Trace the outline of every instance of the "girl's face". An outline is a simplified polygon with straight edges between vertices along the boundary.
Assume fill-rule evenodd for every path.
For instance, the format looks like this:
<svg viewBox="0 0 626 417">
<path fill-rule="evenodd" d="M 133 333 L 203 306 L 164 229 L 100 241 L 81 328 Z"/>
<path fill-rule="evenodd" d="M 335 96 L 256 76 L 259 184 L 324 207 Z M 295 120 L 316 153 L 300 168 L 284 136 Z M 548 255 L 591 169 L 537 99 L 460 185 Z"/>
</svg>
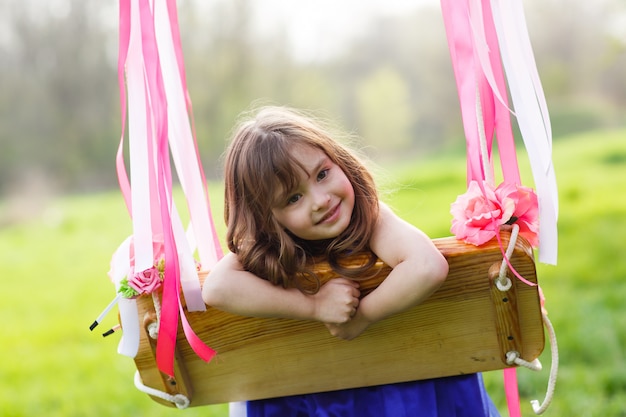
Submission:
<svg viewBox="0 0 626 417">
<path fill-rule="evenodd" d="M 297 185 L 294 190 L 278 190 L 277 202 L 272 209 L 272 213 L 281 226 L 285 228 L 298 237 L 305 240 L 317 240 L 334 238 L 341 234 L 349 225 L 354 207 L 354 190 L 352 185 L 341 168 L 333 162 L 328 157 L 322 150 L 304 145 L 297 145 L 291 152 L 291 157 L 304 169 L 299 171 Z"/>
</svg>

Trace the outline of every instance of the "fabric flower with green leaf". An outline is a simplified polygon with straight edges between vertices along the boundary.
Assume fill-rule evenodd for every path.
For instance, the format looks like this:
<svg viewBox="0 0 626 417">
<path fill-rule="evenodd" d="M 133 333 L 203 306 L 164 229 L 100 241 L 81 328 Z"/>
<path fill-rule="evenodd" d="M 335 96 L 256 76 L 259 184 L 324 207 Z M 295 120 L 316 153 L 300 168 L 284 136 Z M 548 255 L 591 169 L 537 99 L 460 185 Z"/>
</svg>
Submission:
<svg viewBox="0 0 626 417">
<path fill-rule="evenodd" d="M 160 257 L 155 263 L 153 267 L 147 269 L 139 272 L 135 272 L 131 269 L 129 275 L 120 282 L 120 287 L 118 291 L 120 293 L 126 298 L 134 298 L 143 294 L 150 294 L 161 287 L 164 277 L 164 270 L 165 262 L 163 257 Z"/>
</svg>

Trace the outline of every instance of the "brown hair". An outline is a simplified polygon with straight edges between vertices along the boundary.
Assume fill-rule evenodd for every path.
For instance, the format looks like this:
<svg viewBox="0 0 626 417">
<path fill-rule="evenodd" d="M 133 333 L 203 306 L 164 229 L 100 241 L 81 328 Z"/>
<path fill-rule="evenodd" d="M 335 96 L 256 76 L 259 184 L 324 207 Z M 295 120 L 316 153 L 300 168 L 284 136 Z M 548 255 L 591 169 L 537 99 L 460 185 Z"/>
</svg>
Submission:
<svg viewBox="0 0 626 417">
<path fill-rule="evenodd" d="M 349 254 L 369 250 L 369 242 L 378 214 L 378 197 L 373 178 L 360 160 L 343 146 L 332 138 L 322 124 L 293 110 L 280 107 L 264 107 L 252 119 L 241 123 L 236 130 L 226 155 L 225 166 L 225 218 L 227 225 L 227 241 L 229 249 L 237 255 L 244 269 L 275 284 L 315 292 L 319 287 L 319 281 L 307 268 L 314 257 L 324 255 L 334 270 L 344 276 L 356 278 L 373 264 L 377 258 L 371 254 L 367 263 L 359 268 L 345 268 L 339 262 Z M 297 170 L 301 169 L 290 156 L 291 149 L 297 145 L 306 145 L 322 150 L 333 162 L 341 168 L 354 188 L 355 203 L 351 221 L 346 230 L 337 237 L 328 241 L 305 241 L 296 237 L 278 224 L 272 213 L 276 190 L 291 190 L 297 183 Z M 314 289 L 306 288 L 305 282 L 313 278 Z"/>
</svg>

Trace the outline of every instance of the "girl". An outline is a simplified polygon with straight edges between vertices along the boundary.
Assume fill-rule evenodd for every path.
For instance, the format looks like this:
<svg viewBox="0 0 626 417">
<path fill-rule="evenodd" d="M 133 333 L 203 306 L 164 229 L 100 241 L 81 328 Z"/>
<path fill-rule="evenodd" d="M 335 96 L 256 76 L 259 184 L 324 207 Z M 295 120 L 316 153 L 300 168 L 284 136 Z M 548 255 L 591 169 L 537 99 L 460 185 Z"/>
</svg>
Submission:
<svg viewBox="0 0 626 417">
<path fill-rule="evenodd" d="M 448 275 L 447 262 L 425 234 L 402 220 L 378 199 L 372 176 L 358 159 L 332 138 L 328 132 L 312 119 L 285 108 L 268 107 L 261 110 L 252 120 L 242 123 L 237 130 L 227 152 L 225 164 L 225 213 L 229 253 L 218 263 L 204 283 L 203 298 L 208 305 L 239 315 L 314 320 L 324 323 L 332 335 L 347 340 L 357 337 L 371 324 L 416 305 L 433 293 Z M 485 393 L 479 375 L 463 376 L 247 402 L 247 417 L 353 416 L 400 417 L 407 416 L 487 416 L 493 407 Z M 387 278 L 373 291 L 360 299 L 358 280 L 377 258 L 393 268 Z M 325 256 L 333 268 L 345 278 L 333 279 L 323 285 L 310 286 L 311 274 L 306 265 L 317 256 Z M 370 262 L 358 268 L 343 268 L 340 261 L 352 252 L 370 252 Z"/>
</svg>

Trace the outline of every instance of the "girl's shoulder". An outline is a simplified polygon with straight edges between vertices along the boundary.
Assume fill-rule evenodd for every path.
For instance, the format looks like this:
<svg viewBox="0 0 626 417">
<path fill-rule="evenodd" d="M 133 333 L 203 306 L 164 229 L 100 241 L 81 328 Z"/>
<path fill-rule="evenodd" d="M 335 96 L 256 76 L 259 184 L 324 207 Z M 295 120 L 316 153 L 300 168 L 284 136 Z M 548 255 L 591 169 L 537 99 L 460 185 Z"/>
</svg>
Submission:
<svg viewBox="0 0 626 417">
<path fill-rule="evenodd" d="M 389 265 L 392 266 L 405 259 L 410 258 L 427 248 L 432 248 L 432 241 L 419 229 L 401 218 L 386 204 L 381 202 L 379 213 L 370 242 L 370 248 L 375 254 Z"/>
<path fill-rule="evenodd" d="M 388 226 L 390 222 L 392 223 L 397 221 L 404 222 L 393 210 L 390 206 L 382 201 L 379 201 L 379 208 L 378 215 L 375 227 L 377 228 L 382 225 L 383 227 Z"/>
</svg>

